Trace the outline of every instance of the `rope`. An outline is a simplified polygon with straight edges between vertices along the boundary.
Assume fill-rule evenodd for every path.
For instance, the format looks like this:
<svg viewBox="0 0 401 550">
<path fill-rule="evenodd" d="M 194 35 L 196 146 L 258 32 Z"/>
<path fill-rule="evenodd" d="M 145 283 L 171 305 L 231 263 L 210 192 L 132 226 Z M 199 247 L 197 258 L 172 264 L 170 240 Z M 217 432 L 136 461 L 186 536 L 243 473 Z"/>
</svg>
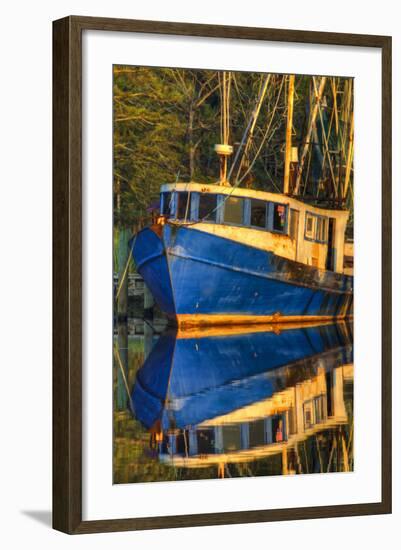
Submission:
<svg viewBox="0 0 401 550">
<path fill-rule="evenodd" d="M 258 117 L 260 108 L 270 79 L 270 73 L 266 78 L 264 82 L 263 87 L 260 93 L 256 104 L 251 117 L 242 137 L 241 142 L 238 148 L 232 164 L 229 171 L 227 180 L 230 180 L 232 173 L 233 175 L 234 168 L 239 158 L 240 153 L 244 145 L 248 135 L 249 131 Z"/>
<path fill-rule="evenodd" d="M 271 75 L 269 74 L 264 81 L 263 86 L 261 81 L 262 88 L 259 92 L 258 99 L 242 138 L 241 142 L 229 171 L 227 180 L 228 178 L 229 181 L 239 157 L 242 147 L 243 147 L 248 136 L 249 131 L 256 122 L 260 109 Z M 223 201 L 209 212 L 202 218 L 196 221 L 186 222 L 188 208 L 189 196 L 187 200 L 187 206 L 184 221 L 175 222 L 171 220 L 167 220 L 170 225 L 181 226 L 189 226 L 197 224 L 206 220 L 219 209 L 223 207 L 225 203 L 231 196 L 235 190 L 240 184 L 242 180 L 238 180 L 238 174 L 236 180 L 229 193 L 225 195 L 225 197 Z M 226 136 L 223 115 L 223 110 L 221 110 L 221 136 L 224 140 Z M 223 74 L 223 86 L 221 86 L 220 74 L 219 72 L 220 94 L 225 93 L 225 71 Z M 224 108 L 224 104 L 225 94 L 221 100 Z M 270 124 L 265 136 L 266 136 L 271 124 Z M 231 78 L 231 74 L 229 72 L 229 79 Z M 281 87 L 280 89 L 279 98 L 281 91 Z"/>
<path fill-rule="evenodd" d="M 240 184 L 251 171 L 265 143 L 273 121 L 275 113 L 277 109 L 283 87 L 284 79 L 283 79 L 280 86 L 277 98 L 275 103 L 270 121 L 268 126 L 263 137 L 259 147 L 252 162 L 240 179 L 239 176 L 239 171 L 237 177 L 237 181 L 238 179 Z"/>
<path fill-rule="evenodd" d="M 119 352 L 118 347 L 114 348 L 115 355 L 118 365 L 120 369 L 124 384 L 127 394 L 131 411 L 132 413 L 134 410 L 130 393 L 128 383 L 124 369 Z"/>
<path fill-rule="evenodd" d="M 136 240 L 136 234 L 132 241 L 132 245 L 130 249 L 126 265 L 121 280 L 119 281 L 119 285 L 117 289 L 116 296 L 116 300 L 118 300 L 119 295 L 121 291 L 123 284 L 127 275 L 128 270 L 130 262 L 132 259 L 132 253 Z"/>
</svg>

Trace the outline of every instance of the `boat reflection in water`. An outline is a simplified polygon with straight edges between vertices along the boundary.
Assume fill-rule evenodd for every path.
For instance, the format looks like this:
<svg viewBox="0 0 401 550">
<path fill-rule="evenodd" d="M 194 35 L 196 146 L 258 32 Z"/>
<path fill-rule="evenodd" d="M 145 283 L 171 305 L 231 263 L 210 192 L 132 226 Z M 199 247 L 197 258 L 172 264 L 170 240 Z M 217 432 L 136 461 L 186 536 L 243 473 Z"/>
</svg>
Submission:
<svg viewBox="0 0 401 550">
<path fill-rule="evenodd" d="M 168 332 L 162 335 L 138 372 L 132 392 L 132 404 L 135 418 L 149 431 L 149 446 L 160 463 L 184 470 L 212 468 L 214 473 L 208 477 L 347 471 L 352 470 L 352 427 L 353 363 L 352 324 L 342 322 L 337 324 L 309 325 L 278 325 L 251 327 L 211 328 L 200 331 Z"/>
</svg>

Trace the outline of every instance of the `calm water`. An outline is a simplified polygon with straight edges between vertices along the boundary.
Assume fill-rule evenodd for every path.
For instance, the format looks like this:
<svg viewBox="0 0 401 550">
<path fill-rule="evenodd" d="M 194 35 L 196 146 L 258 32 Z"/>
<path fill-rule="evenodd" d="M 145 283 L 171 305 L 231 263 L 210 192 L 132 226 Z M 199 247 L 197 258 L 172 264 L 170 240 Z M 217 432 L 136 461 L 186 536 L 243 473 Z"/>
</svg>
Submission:
<svg viewBox="0 0 401 550">
<path fill-rule="evenodd" d="M 128 336 L 127 325 L 119 325 L 115 340 L 114 385 L 114 482 L 119 483 L 318 473 L 351 471 L 353 467 L 353 367 L 352 324 L 341 323 L 316 326 L 298 326 L 242 327 L 183 332 L 165 331 L 160 335 L 148 324 L 143 325 L 144 335 Z"/>
</svg>

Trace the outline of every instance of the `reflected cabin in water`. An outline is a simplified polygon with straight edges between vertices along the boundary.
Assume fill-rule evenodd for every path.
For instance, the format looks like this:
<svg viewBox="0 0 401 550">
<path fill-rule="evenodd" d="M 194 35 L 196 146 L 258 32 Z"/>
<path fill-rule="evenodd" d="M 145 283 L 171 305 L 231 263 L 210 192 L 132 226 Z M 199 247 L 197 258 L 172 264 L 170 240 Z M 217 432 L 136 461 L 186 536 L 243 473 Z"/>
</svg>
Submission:
<svg viewBox="0 0 401 550">
<path fill-rule="evenodd" d="M 353 285 L 351 247 L 345 243 L 345 231 L 349 213 L 345 210 L 329 209 L 311 205 L 288 195 L 216 184 L 177 183 L 161 186 L 161 215 L 153 225 L 140 231 L 131 241 L 132 253 L 137 267 L 159 306 L 171 320 L 180 326 L 208 324 L 260 323 L 344 319 L 353 315 Z"/>
<path fill-rule="evenodd" d="M 350 420 L 345 403 L 345 386 L 353 383 L 353 361 L 352 324 L 342 323 L 299 328 L 288 325 L 261 326 L 259 331 L 238 327 L 230 332 L 215 329 L 203 332 L 187 331 L 162 335 L 137 375 L 132 394 L 132 403 L 136 418 L 149 430 L 151 447 L 155 449 L 161 462 L 177 467 L 196 468 L 246 462 L 282 454 L 284 473 L 291 473 L 286 461 L 287 452 L 311 437 L 349 424 Z"/>
</svg>

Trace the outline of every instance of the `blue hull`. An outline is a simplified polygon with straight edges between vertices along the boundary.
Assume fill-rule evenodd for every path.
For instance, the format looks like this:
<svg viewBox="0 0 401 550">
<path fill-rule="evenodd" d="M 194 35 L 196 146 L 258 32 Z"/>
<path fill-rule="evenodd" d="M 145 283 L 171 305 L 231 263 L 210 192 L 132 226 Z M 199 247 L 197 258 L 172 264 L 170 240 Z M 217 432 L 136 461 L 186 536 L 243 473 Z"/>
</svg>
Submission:
<svg viewBox="0 0 401 550">
<path fill-rule="evenodd" d="M 148 429 L 159 422 L 162 430 L 191 426 L 270 397 L 278 391 L 313 377 L 323 365 L 327 372 L 341 365 L 353 362 L 353 354 L 351 325 L 343 323 L 285 330 L 280 333 L 266 332 L 216 336 L 177 338 L 175 333 L 164 333 L 138 372 L 132 394 L 132 401 L 136 418 Z"/>
<path fill-rule="evenodd" d="M 271 252 L 265 251 L 224 238 L 186 227 L 174 227 L 165 225 L 159 235 L 148 227 L 137 234 L 133 249 L 133 256 L 138 271 L 144 279 L 160 308 L 171 318 L 188 320 L 190 316 L 201 321 L 214 316 L 216 321 L 232 317 L 260 319 L 264 322 L 296 319 L 335 318 L 344 318 L 352 315 L 353 297 L 352 293 L 353 277 L 322 270 L 282 258 Z"/>
</svg>

